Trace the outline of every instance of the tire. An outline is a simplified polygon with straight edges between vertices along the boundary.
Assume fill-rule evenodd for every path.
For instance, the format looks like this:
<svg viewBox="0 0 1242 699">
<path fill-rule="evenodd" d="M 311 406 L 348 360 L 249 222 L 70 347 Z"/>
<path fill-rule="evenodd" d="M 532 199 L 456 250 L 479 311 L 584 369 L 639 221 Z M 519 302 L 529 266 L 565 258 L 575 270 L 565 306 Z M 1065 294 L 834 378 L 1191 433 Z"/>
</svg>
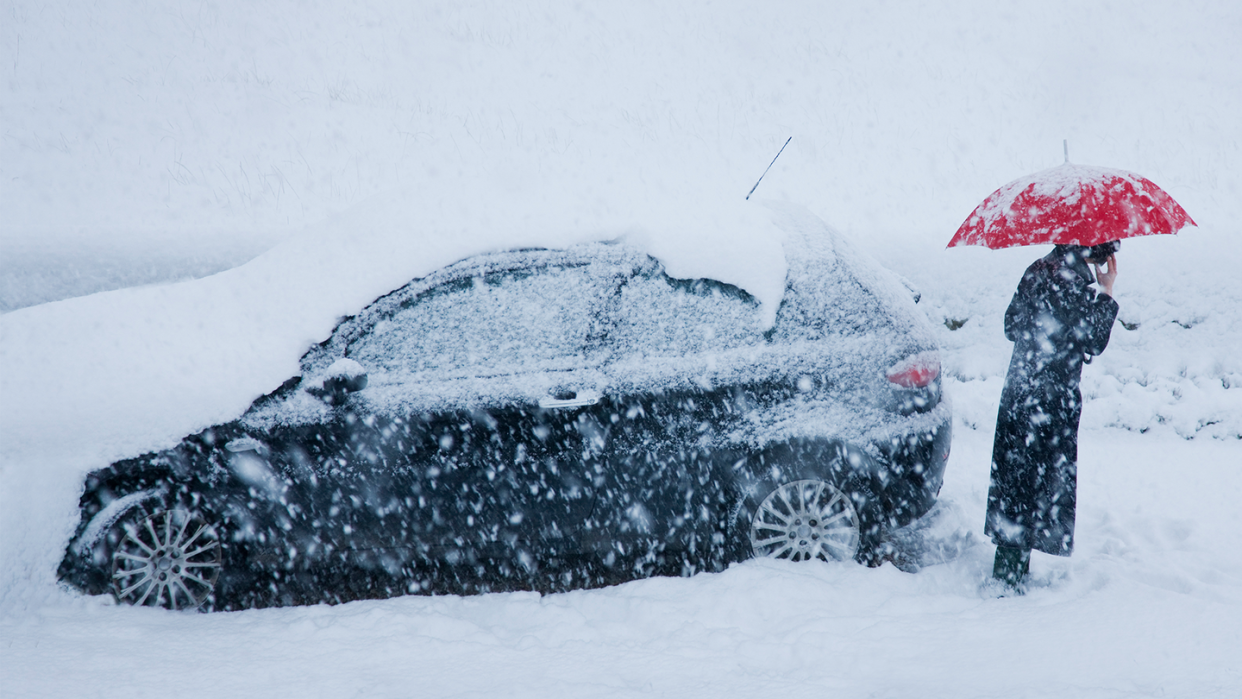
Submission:
<svg viewBox="0 0 1242 699">
<path fill-rule="evenodd" d="M 779 488 L 801 481 L 823 483 L 845 498 L 853 508 L 858 526 L 858 543 L 853 557 L 855 561 L 873 567 L 881 557 L 885 532 L 884 509 L 873 474 L 876 470 L 871 457 L 862 450 L 846 443 L 809 441 L 778 444 L 748 459 L 743 469 L 735 466 L 736 480 L 735 500 L 728 514 L 726 559 L 730 561 L 740 561 L 765 554 L 761 551 L 757 552 L 751 541 L 751 531 L 762 503 Z"/>
<path fill-rule="evenodd" d="M 178 508 L 157 510 L 151 513 L 139 507 L 114 525 L 113 534 L 116 544 L 111 547 L 111 579 L 113 595 L 119 603 L 177 610 L 199 609 L 214 602 L 214 594 L 222 567 L 223 555 L 220 523 L 201 513 Z"/>
<path fill-rule="evenodd" d="M 768 557 L 798 561 L 811 560 L 836 561 L 854 559 L 858 553 L 861 535 L 859 516 L 850 498 L 832 484 L 822 480 L 807 479 L 789 482 L 772 489 L 753 511 L 749 532 L 751 554 L 756 557 Z"/>
</svg>

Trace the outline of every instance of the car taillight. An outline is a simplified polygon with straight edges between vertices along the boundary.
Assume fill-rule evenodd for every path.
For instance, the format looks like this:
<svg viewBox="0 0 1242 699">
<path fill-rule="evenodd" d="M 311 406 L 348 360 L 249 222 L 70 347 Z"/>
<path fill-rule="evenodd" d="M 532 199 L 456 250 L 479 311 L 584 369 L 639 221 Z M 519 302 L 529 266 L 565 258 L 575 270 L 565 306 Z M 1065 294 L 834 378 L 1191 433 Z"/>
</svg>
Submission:
<svg viewBox="0 0 1242 699">
<path fill-rule="evenodd" d="M 938 354 L 934 352 L 927 352 L 914 355 L 891 367 L 886 374 L 889 381 L 905 388 L 922 388 L 926 387 L 936 380 L 940 371 L 940 363 Z"/>
</svg>

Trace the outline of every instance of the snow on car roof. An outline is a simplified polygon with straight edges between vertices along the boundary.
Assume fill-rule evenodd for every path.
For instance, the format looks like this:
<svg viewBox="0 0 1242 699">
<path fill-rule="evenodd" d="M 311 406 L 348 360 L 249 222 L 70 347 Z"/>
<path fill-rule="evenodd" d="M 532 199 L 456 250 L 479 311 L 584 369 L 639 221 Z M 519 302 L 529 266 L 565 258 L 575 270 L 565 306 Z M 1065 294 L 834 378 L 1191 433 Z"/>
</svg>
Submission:
<svg viewBox="0 0 1242 699">
<path fill-rule="evenodd" d="M 646 254 L 631 235 L 609 244 L 579 243 L 562 250 L 528 250 L 479 254 L 435 271 L 384 296 L 338 326 L 330 339 L 306 353 L 301 368 L 306 385 L 319 385 L 328 366 L 346 355 L 360 361 L 371 373 L 369 386 L 358 398 L 362 409 L 402 415 L 472 406 L 533 405 L 563 382 L 608 396 L 705 389 L 774 380 L 792 382 L 807 374 L 834 388 L 837 411 L 810 410 L 769 414 L 734 437 L 760 443 L 778 432 L 785 436 L 836 434 L 862 440 L 867 431 L 890 424 L 893 418 L 870 404 L 868 397 L 884 366 L 912 350 L 935 347 L 926 323 L 920 318 L 908 293 L 887 270 L 857 251 L 826 224 L 800 206 L 772 202 L 762 209 L 782 239 L 787 272 L 782 280 L 781 326 L 773 328 L 777 310 L 739 289 L 735 300 L 711 298 L 729 285 L 700 290 L 704 306 L 676 309 L 695 293 L 671 293 L 663 265 Z M 245 421 L 251 428 L 326 420 L 331 409 L 297 391 L 277 401 L 265 401 L 247 414 Z M 610 305 L 607 347 L 588 357 L 583 333 L 603 309 L 589 305 L 611 297 L 624 276 L 623 292 Z M 645 285 L 641 272 L 667 280 Z M 509 284 L 505 281 L 519 270 L 525 278 Z M 669 325 L 691 333 L 666 335 Z M 765 331 L 777 330 L 774 344 Z"/>
</svg>

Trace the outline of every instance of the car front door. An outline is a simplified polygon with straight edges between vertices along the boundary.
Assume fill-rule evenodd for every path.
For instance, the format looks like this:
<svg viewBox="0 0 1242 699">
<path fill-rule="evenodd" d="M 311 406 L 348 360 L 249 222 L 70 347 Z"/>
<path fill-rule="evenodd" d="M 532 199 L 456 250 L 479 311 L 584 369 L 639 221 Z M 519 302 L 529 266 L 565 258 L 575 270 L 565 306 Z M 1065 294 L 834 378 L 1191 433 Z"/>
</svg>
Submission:
<svg viewBox="0 0 1242 699">
<path fill-rule="evenodd" d="M 415 556 L 434 569 L 448 567 L 462 590 L 526 587 L 556 578 L 553 587 L 572 586 L 584 531 L 592 527 L 598 477 L 594 460 L 608 437 L 592 416 L 607 389 L 601 370 L 606 309 L 621 278 L 610 266 L 587 259 L 567 260 L 550 252 L 532 251 L 513 267 L 464 275 L 435 286 L 380 322 L 348 347 L 347 355 L 367 368 L 371 384 L 360 395 L 374 414 L 399 415 L 395 441 L 399 452 L 385 462 L 397 465 L 391 476 L 410 500 Z"/>
</svg>

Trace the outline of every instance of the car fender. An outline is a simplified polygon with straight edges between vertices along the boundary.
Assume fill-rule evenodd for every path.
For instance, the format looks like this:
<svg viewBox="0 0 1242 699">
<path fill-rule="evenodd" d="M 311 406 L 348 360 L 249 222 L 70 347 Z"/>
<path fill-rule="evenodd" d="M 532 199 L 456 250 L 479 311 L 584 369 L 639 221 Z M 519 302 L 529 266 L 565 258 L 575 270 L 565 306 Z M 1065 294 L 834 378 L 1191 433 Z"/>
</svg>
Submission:
<svg viewBox="0 0 1242 699">
<path fill-rule="evenodd" d="M 73 553 L 80 556 L 86 554 L 94 548 L 102 536 L 123 516 L 132 509 L 150 500 L 162 500 L 165 495 L 165 490 L 158 488 L 128 494 L 116 499 L 111 502 L 99 511 L 89 522 L 81 534 L 71 546 Z"/>
<path fill-rule="evenodd" d="M 733 467 L 736 500 L 729 513 L 729 522 L 737 548 L 733 554 L 743 559 L 749 556 L 742 541 L 758 504 L 773 489 L 781 484 L 799 480 L 823 480 L 841 489 L 851 500 L 860 519 L 862 540 L 861 557 L 878 539 L 883 529 L 882 503 L 878 496 L 882 489 L 881 476 L 883 469 L 875 459 L 857 445 L 841 440 L 812 439 L 791 441 L 769 446 L 765 449 L 735 463 Z"/>
</svg>

